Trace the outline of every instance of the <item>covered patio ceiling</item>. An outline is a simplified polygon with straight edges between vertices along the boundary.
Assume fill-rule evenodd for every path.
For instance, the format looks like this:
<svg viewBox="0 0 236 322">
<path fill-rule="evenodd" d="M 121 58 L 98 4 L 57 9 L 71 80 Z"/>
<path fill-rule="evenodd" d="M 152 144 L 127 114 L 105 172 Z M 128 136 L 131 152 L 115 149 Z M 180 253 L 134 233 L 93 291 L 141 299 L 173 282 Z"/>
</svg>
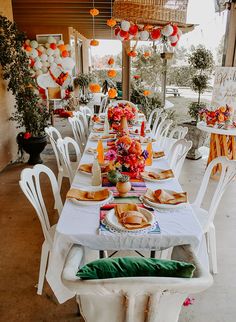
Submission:
<svg viewBox="0 0 236 322">
<path fill-rule="evenodd" d="M 92 25 L 92 18 L 89 11 L 93 6 L 93 1 L 79 0 L 12 0 L 13 12 L 14 19 L 19 26 L 24 25 L 29 30 L 32 25 L 40 26 L 55 26 L 72 27 L 78 31 L 87 38 L 93 38 Z M 95 19 L 95 34 L 96 38 L 105 39 L 111 37 L 110 29 L 106 24 L 107 19 L 111 17 L 111 0 L 96 0 L 94 3 L 96 8 L 99 9 L 100 13 Z"/>
</svg>

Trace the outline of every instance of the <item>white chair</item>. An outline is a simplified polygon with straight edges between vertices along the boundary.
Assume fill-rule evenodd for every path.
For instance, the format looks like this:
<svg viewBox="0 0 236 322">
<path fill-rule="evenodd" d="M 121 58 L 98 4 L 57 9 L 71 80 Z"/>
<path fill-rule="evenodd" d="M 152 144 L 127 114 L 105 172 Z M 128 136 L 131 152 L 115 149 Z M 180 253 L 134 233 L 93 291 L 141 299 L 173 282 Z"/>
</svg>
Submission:
<svg viewBox="0 0 236 322">
<path fill-rule="evenodd" d="M 104 96 L 101 102 L 99 109 L 99 113 L 98 114 L 106 112 L 105 111 L 107 106 L 108 100 L 108 95 L 107 95 L 105 96 Z"/>
<path fill-rule="evenodd" d="M 155 118 L 161 114 L 162 113 L 162 109 L 160 108 L 155 108 L 151 113 L 148 120 L 148 124 L 151 129 L 151 126 L 154 122 Z"/>
<path fill-rule="evenodd" d="M 182 168 L 183 165 L 188 152 L 191 148 L 192 146 L 192 142 L 185 139 L 180 139 L 175 142 L 171 148 L 168 154 L 168 158 L 170 166 L 174 173 L 176 178 L 179 178 Z"/>
<path fill-rule="evenodd" d="M 180 139 L 184 139 L 188 131 L 188 129 L 187 127 L 177 126 L 172 129 L 167 137 L 165 137 L 165 139 L 163 143 L 163 148 L 166 152 L 167 155 L 172 146 L 176 141 Z"/>
<path fill-rule="evenodd" d="M 83 122 L 79 117 L 75 116 L 76 117 L 69 117 L 68 120 L 71 125 L 73 134 L 75 140 L 79 146 L 81 153 L 83 152 L 86 144 L 86 139 L 85 130 Z"/>
<path fill-rule="evenodd" d="M 208 248 L 208 252 L 210 256 L 212 266 L 212 270 L 215 275 L 217 272 L 217 263 L 216 244 L 216 240 L 215 227 L 213 222 L 218 206 L 223 195 L 225 191 L 231 182 L 235 179 L 236 175 L 236 160 L 229 160 L 225 157 L 218 157 L 211 161 L 207 168 L 205 173 L 195 201 L 191 205 L 194 211 L 198 218 L 201 225 L 206 236 Z M 220 164 L 221 172 L 219 178 L 219 180 L 214 193 L 210 200 L 211 200 L 208 210 L 201 208 L 203 201 L 207 191 L 210 177 L 213 169 L 217 164 Z"/>
<path fill-rule="evenodd" d="M 82 114 L 83 112 L 85 116 L 88 117 L 92 116 L 94 114 L 91 108 L 87 106 L 81 106 L 80 111 L 81 109 Z"/>
<path fill-rule="evenodd" d="M 90 280 L 80 280 L 76 275 L 82 259 L 81 251 L 72 250 L 67 258 L 62 275 L 63 282 L 70 290 L 76 294 L 77 302 L 79 305 L 81 314 L 86 322 L 119 322 L 123 321 L 128 322 L 177 322 L 184 301 L 188 295 L 204 291 L 212 285 L 213 279 L 211 275 L 200 264 L 189 246 L 179 246 L 174 248 L 171 259 L 193 263 L 196 267 L 193 278 L 157 277 L 137 277 Z"/>
<path fill-rule="evenodd" d="M 159 124 L 161 125 L 159 126 L 155 136 L 159 144 L 159 147 L 162 148 L 164 147 L 165 141 L 167 136 L 169 132 L 170 126 L 172 125 L 173 121 L 171 120 L 165 120 Z"/>
<path fill-rule="evenodd" d="M 83 124 L 84 128 L 85 137 L 87 140 L 89 133 L 89 127 L 88 118 L 86 114 L 87 113 L 85 113 L 81 111 L 76 111 L 78 112 L 74 112 L 73 115 L 74 116 L 81 120 Z"/>
<path fill-rule="evenodd" d="M 57 178 L 59 189 L 60 191 L 62 182 L 63 177 L 69 177 L 67 172 L 63 165 L 64 165 L 62 161 L 57 147 L 57 143 L 56 143 L 59 138 L 62 138 L 60 132 L 54 127 L 50 126 L 44 129 L 49 138 L 51 144 L 55 155 L 58 169 L 58 174 Z"/>
<path fill-rule="evenodd" d="M 37 294 L 41 295 L 43 287 L 46 270 L 47 262 L 49 253 L 52 249 L 54 234 L 56 225 L 50 226 L 47 210 L 43 199 L 41 186 L 40 183 L 40 175 L 43 174 L 47 175 L 50 181 L 54 198 L 55 203 L 55 207 L 60 215 L 62 208 L 62 203 L 56 178 L 53 172 L 47 167 L 43 165 L 36 165 L 32 168 L 25 169 L 21 172 L 21 176 L 19 184 L 22 190 L 28 199 L 35 209 L 41 224 L 42 229 L 44 236 L 44 241 L 42 246 L 40 267 Z"/>
<path fill-rule="evenodd" d="M 61 138 L 57 140 L 57 147 L 60 153 L 65 167 L 69 176 L 69 179 L 71 185 L 73 180 L 73 179 L 79 164 L 80 158 L 81 160 L 81 155 L 79 147 L 76 141 L 69 137 L 65 137 L 64 139 Z M 75 153 L 76 159 L 73 163 L 71 160 L 71 156 L 70 155 L 69 148 L 70 146 L 74 149 Z"/>
<path fill-rule="evenodd" d="M 156 114 L 152 128 L 152 132 L 151 132 L 153 136 L 155 136 L 159 135 L 160 132 L 159 131 L 160 128 L 166 119 L 167 118 L 167 114 L 164 112 L 160 112 L 162 113 L 156 113 Z"/>
</svg>

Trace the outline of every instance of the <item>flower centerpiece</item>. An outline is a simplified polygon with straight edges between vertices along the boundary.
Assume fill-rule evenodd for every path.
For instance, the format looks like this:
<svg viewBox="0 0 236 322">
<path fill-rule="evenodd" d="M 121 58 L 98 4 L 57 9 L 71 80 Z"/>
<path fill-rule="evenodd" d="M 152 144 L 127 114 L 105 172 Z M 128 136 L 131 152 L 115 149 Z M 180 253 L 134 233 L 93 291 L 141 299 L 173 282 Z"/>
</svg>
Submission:
<svg viewBox="0 0 236 322">
<path fill-rule="evenodd" d="M 141 144 L 135 139 L 133 139 L 126 135 L 125 135 L 118 138 L 111 149 L 106 153 L 105 158 L 106 159 L 114 162 L 114 168 L 124 173 L 128 173 L 131 178 L 139 177 L 140 173 L 144 171 L 145 165 L 145 161 L 148 156 L 148 152 L 146 150 L 142 150 Z"/>
<path fill-rule="evenodd" d="M 109 123 L 112 128 L 117 129 L 120 124 L 121 120 L 121 119 L 125 117 L 127 120 L 128 124 L 130 124 L 134 123 L 136 116 L 137 111 L 135 107 L 130 106 L 129 103 L 123 104 L 125 103 L 118 103 L 117 105 L 113 107 L 113 106 L 108 108 L 108 119 Z"/>
<path fill-rule="evenodd" d="M 233 122 L 233 108 L 232 108 L 226 104 L 226 106 L 221 106 L 215 110 L 204 109 L 200 110 L 199 115 L 200 115 L 200 119 L 205 121 L 207 125 L 212 127 L 215 126 L 220 127 L 225 126 L 227 126 L 225 127 L 234 125 Z"/>
</svg>

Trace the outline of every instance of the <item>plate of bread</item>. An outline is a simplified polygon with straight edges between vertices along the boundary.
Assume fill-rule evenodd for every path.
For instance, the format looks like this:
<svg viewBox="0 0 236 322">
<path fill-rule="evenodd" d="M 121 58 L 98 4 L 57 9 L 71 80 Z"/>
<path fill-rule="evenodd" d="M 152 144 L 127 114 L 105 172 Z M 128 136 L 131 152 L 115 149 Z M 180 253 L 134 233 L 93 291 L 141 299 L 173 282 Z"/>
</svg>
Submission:
<svg viewBox="0 0 236 322">
<path fill-rule="evenodd" d="M 69 199 L 76 204 L 81 205 L 100 205 L 105 204 L 110 201 L 113 197 L 113 194 L 109 189 L 100 187 L 96 187 L 90 186 L 92 187 L 80 188 L 71 188 L 67 193 L 66 198 Z"/>
<path fill-rule="evenodd" d="M 186 192 L 176 192 L 171 190 L 163 189 L 158 189 L 154 191 L 150 189 L 148 189 L 142 197 L 143 201 L 147 204 L 154 208 L 166 209 L 168 210 L 173 209 L 180 208 L 184 206 L 188 203 L 187 194 Z"/>
</svg>

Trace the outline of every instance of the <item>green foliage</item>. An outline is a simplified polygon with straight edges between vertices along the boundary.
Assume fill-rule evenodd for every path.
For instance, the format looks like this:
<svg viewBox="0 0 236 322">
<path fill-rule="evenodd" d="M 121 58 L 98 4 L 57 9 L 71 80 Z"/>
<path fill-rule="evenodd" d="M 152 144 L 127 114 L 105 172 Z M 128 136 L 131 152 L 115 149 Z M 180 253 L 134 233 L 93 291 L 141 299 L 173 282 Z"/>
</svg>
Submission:
<svg viewBox="0 0 236 322">
<path fill-rule="evenodd" d="M 189 109 L 189 111 L 188 112 L 191 117 L 194 121 L 196 123 L 197 123 L 199 115 L 199 111 L 202 109 L 206 108 L 206 103 L 191 102 L 188 107 Z"/>
<path fill-rule="evenodd" d="M 148 118 L 154 108 L 161 107 L 161 100 L 159 94 L 155 93 L 152 93 L 152 94 L 148 96 L 144 96 L 143 92 L 146 88 L 142 85 L 140 80 L 136 80 L 138 81 L 133 81 L 131 85 L 131 100 L 135 105 L 136 103 L 145 115 L 147 119 Z"/>
<path fill-rule="evenodd" d="M 192 87 L 193 91 L 197 92 L 201 94 L 205 91 L 208 86 L 208 84 L 209 76 L 206 74 L 196 74 L 192 76 L 191 85 L 191 89 Z"/>
<path fill-rule="evenodd" d="M 122 176 L 118 178 L 118 182 L 123 182 L 121 183 L 129 182 L 130 178 L 128 175 L 123 175 L 125 174 L 121 175 Z"/>
<path fill-rule="evenodd" d="M 191 85 L 191 78 L 194 72 L 194 71 L 193 67 L 189 66 L 172 66 L 174 67 L 169 68 L 167 75 L 167 85 L 182 86 L 186 87 L 190 87 Z"/>
<path fill-rule="evenodd" d="M 0 64 L 2 67 L 3 79 L 8 80 L 8 90 L 11 90 L 16 100 L 15 111 L 10 119 L 17 122 L 19 127 L 24 127 L 26 132 L 30 132 L 34 136 L 40 136 L 44 134 L 44 129 L 47 125 L 47 121 L 49 118 L 49 113 L 41 101 L 37 93 L 37 87 L 34 80 L 31 76 L 29 68 L 29 60 L 22 48 L 25 37 L 24 33 L 20 32 L 17 28 L 16 24 L 8 20 L 6 17 L 0 16 Z"/>
<path fill-rule="evenodd" d="M 73 82 L 74 86 L 75 87 L 80 86 L 82 88 L 88 88 L 90 81 L 91 83 L 92 78 L 92 74 L 87 74 L 81 73 L 77 75 Z"/>
</svg>

